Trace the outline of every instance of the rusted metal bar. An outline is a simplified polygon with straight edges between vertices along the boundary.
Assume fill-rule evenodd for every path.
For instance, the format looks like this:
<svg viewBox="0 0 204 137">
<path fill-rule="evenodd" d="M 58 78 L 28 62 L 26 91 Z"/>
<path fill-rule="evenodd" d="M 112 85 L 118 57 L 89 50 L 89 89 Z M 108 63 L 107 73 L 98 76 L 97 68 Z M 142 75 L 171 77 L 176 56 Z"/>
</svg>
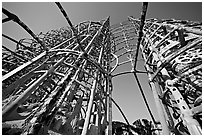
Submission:
<svg viewBox="0 0 204 137">
<path fill-rule="evenodd" d="M 108 95 L 107 104 L 107 108 L 108 122 L 108 127 L 106 132 L 108 132 L 105 134 L 110 135 L 112 135 L 112 99 L 111 101 L 112 95 L 112 89 L 111 76 L 108 76 L 106 82 L 107 80 L 106 86 L 107 84 L 107 91 Z"/>
<path fill-rule="evenodd" d="M 11 19 L 18 24 L 28 32 L 37 42 L 41 44 L 43 48 L 46 48 L 41 40 L 35 35 L 31 29 L 29 29 L 29 27 L 21 21 L 18 17 L 19 16 L 17 16 L 14 14 L 10 12 L 4 8 L 2 8 L 2 12 L 5 14 Z"/>
<path fill-rule="evenodd" d="M 144 92 L 138 78 L 136 72 L 132 74 L 134 74 L 134 75 L 139 88 L 143 98 L 146 106 L 151 118 L 152 118 L 152 120 L 156 125 L 156 121 L 149 106 L 146 98 L 144 94 Z"/>
<path fill-rule="evenodd" d="M 143 2 L 142 11 L 141 13 L 140 26 L 138 34 L 139 34 L 137 44 L 136 48 L 137 46 L 135 57 L 134 70 L 136 70 L 137 60 L 138 55 L 139 51 L 139 46 L 142 39 L 143 33 L 143 28 L 145 21 L 146 15 L 148 4 L 148 2 Z"/>
<path fill-rule="evenodd" d="M 59 2 L 55 2 L 58 7 L 59 8 L 66 19 L 71 28 L 73 32 L 75 37 L 76 37 L 77 42 L 79 45 L 80 49 L 84 52 L 84 50 L 80 42 L 79 35 L 78 37 L 77 31 L 72 24 L 72 23 L 65 11 Z"/>
<path fill-rule="evenodd" d="M 120 107 L 115 101 L 112 97 L 111 99 L 112 101 L 118 109 L 122 115 L 125 120 L 128 126 L 129 125 L 130 127 L 130 124 L 127 118 Z"/>
<path fill-rule="evenodd" d="M 10 18 L 6 18 L 2 20 L 2 24 L 3 23 L 13 20 Z"/>
</svg>

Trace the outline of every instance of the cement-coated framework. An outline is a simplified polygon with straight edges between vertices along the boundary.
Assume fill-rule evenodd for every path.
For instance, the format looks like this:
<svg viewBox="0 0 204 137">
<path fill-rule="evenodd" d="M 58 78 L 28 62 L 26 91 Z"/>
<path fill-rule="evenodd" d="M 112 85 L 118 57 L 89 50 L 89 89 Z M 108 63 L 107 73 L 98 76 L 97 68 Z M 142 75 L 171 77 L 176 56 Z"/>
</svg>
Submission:
<svg viewBox="0 0 204 137">
<path fill-rule="evenodd" d="M 184 134 L 201 135 L 202 111 L 202 38 L 201 23 L 188 21 L 169 19 L 170 20 L 145 19 L 145 15 L 147 10 L 147 3 L 143 3 L 143 8 L 140 20 L 133 17 L 128 17 L 128 20 L 121 23 L 110 26 L 109 17 L 100 21 L 84 21 L 75 26 L 71 22 L 60 3 L 55 3 L 58 7 L 67 21 L 70 27 L 57 30 L 52 30 L 44 34 L 35 35 L 16 15 L 3 8 L 3 13 L 9 17 L 2 20 L 5 23 L 11 20 L 23 27 L 34 39 L 23 39 L 19 41 L 15 40 L 4 34 L 3 37 L 17 43 L 15 52 L 3 45 L 2 58 L 2 110 L 3 134 L 80 134 L 84 135 L 88 134 L 146 134 L 136 121 L 135 126 L 130 125 L 122 111 L 120 110 L 128 124 L 118 127 L 112 121 L 112 102 L 116 103 L 112 98 L 112 89 L 113 91 L 112 79 L 118 76 L 130 73 L 134 75 L 144 100 L 146 104 L 147 102 L 138 78 L 136 73 L 143 73 L 149 77 L 149 84 L 152 90 L 154 97 L 160 120 L 159 122 L 155 120 L 147 103 L 147 109 L 150 113 L 153 122 L 150 129 L 154 129 L 150 134 Z M 143 58 L 146 71 L 137 70 L 137 59 L 140 54 Z M 122 66 L 128 64 L 131 66 L 131 70 L 123 71 L 116 74 L 114 72 Z M 8 127 L 14 123 L 21 128 Z M 123 133 L 118 132 L 117 128 L 121 130 Z"/>
</svg>

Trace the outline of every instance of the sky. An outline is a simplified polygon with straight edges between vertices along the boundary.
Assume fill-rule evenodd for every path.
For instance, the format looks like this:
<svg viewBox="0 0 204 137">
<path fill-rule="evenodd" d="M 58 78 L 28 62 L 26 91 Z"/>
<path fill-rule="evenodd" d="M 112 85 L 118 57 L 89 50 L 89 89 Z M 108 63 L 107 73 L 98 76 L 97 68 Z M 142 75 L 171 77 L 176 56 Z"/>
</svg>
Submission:
<svg viewBox="0 0 204 137">
<path fill-rule="evenodd" d="M 92 20 L 97 21 L 105 18 L 110 16 L 111 25 L 117 23 L 127 20 L 127 16 L 133 16 L 139 18 L 141 13 L 142 3 L 140 2 L 95 2 L 97 3 L 89 2 L 65 2 L 61 3 L 63 7 L 66 11 L 72 23 L 76 25 L 80 22 L 87 20 Z M 45 33 L 50 30 L 60 28 L 68 25 L 65 19 L 55 4 L 56 3 L 44 2 L 29 3 L 21 2 L 11 2 L 7 3 L 3 2 L 2 7 L 17 15 L 35 34 L 39 34 L 41 32 Z M 120 76 L 113 79 L 113 83 L 114 87 L 113 92 L 113 97 L 125 114 L 131 124 L 137 119 L 145 118 L 151 120 L 148 112 L 145 105 L 133 75 L 129 74 L 128 75 Z M 168 19 L 170 18 L 197 21 L 202 21 L 202 3 L 200 2 L 149 2 L 146 19 L 151 18 Z M 13 22 L 8 22 L 3 24 L 2 25 L 2 33 L 12 37 L 17 40 L 24 38 L 31 38 L 31 36 L 24 31 L 20 26 Z M 144 74 L 139 74 L 139 78 L 141 82 L 146 96 L 151 109 L 156 119 L 158 120 L 157 112 L 155 106 L 153 96 L 149 87 L 147 83 L 148 77 Z M 113 104 L 113 120 L 116 120 L 124 122 L 124 120 L 119 112 Z M 11 49 L 15 49 L 15 44 L 3 38 L 1 42 Z M 143 69 L 143 62 L 139 61 L 138 67 L 139 71 Z M 3 13 L 2 18 L 6 17 Z"/>
</svg>

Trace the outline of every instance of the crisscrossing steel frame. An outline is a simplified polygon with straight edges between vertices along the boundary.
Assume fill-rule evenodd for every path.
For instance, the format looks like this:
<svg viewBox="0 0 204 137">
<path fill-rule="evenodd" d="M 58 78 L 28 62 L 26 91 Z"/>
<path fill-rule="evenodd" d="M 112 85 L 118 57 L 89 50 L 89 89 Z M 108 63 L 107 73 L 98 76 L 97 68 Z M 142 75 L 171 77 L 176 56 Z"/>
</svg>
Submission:
<svg viewBox="0 0 204 137">
<path fill-rule="evenodd" d="M 51 132 L 55 132 L 59 134 L 112 134 L 112 102 L 116 103 L 112 98 L 112 78 L 129 73 L 134 75 L 155 127 L 154 128 L 158 129 L 158 124 L 151 112 L 136 73 L 143 73 L 148 75 L 149 79 L 149 83 L 153 93 L 160 120 L 162 127 L 162 131 L 155 131 L 154 134 L 201 134 L 202 112 L 202 100 L 201 96 L 202 90 L 202 39 L 201 24 L 197 22 L 174 20 L 145 19 L 145 15 L 147 10 L 147 3 L 143 4 L 141 19 L 137 19 L 133 17 L 128 17 L 128 20 L 121 23 L 110 26 L 109 17 L 101 21 L 84 21 L 75 26 L 72 23 L 60 3 L 56 3 L 67 21 L 70 27 L 57 30 L 52 30 L 44 34 L 35 35 L 29 27 L 22 22 L 16 15 L 3 8 L 2 12 L 8 16 L 8 18 L 3 19 L 3 23 L 13 20 L 27 31 L 34 39 L 24 39 L 17 41 L 3 33 L 3 37 L 8 39 L 16 43 L 16 48 L 14 52 L 3 45 L 2 60 L 2 72 L 3 76 L 2 83 L 2 103 L 3 107 L 2 114 L 2 118 L 3 122 L 19 120 L 24 120 L 22 134 L 47 134 Z M 137 70 L 137 60 L 140 52 L 143 58 L 146 71 Z M 129 64 L 129 70 L 121 71 L 120 68 Z M 131 132 L 131 127 L 126 117 L 122 113 L 129 127 Z"/>
</svg>

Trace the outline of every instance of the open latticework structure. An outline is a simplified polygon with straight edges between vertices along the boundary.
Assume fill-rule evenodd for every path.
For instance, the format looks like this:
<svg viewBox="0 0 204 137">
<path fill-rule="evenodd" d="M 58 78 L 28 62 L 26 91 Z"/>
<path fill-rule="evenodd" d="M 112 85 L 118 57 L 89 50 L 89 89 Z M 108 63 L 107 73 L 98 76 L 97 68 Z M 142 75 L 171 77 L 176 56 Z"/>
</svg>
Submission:
<svg viewBox="0 0 204 137">
<path fill-rule="evenodd" d="M 12 20 L 17 23 L 27 31 L 34 39 L 23 39 L 17 41 L 4 34 L 3 37 L 17 43 L 15 51 L 9 49 L 3 45 L 2 54 L 2 112 L 3 134 L 66 134 L 74 135 L 99 134 L 176 134 L 201 134 L 202 117 L 202 38 L 201 23 L 197 22 L 169 19 L 170 20 L 145 19 L 147 5 L 144 4 L 141 20 L 133 17 L 128 17 L 128 20 L 121 23 L 110 26 L 109 17 L 100 21 L 86 21 L 74 26 L 71 22 L 60 4 L 56 3 L 68 22 L 70 27 L 63 28 L 36 35 L 15 15 L 3 8 L 3 12 L 9 17 L 3 20 L 3 23 Z M 142 94 L 143 91 L 136 73 L 143 73 L 149 77 L 149 84 L 152 90 L 154 97 L 160 120 L 161 128 L 150 112 L 153 122 L 149 124 L 144 120 L 149 127 L 141 126 L 141 121 L 136 121 L 132 127 L 126 119 L 127 124 L 116 122 L 112 122 L 112 102 L 116 103 L 112 98 L 113 83 L 111 78 L 128 73 L 132 73 L 135 77 Z M 146 71 L 137 70 L 137 58 L 141 55 L 144 60 L 144 66 Z M 120 70 L 120 66 L 128 65 L 126 70 Z M 8 126 L 16 123 L 20 128 Z"/>
</svg>

